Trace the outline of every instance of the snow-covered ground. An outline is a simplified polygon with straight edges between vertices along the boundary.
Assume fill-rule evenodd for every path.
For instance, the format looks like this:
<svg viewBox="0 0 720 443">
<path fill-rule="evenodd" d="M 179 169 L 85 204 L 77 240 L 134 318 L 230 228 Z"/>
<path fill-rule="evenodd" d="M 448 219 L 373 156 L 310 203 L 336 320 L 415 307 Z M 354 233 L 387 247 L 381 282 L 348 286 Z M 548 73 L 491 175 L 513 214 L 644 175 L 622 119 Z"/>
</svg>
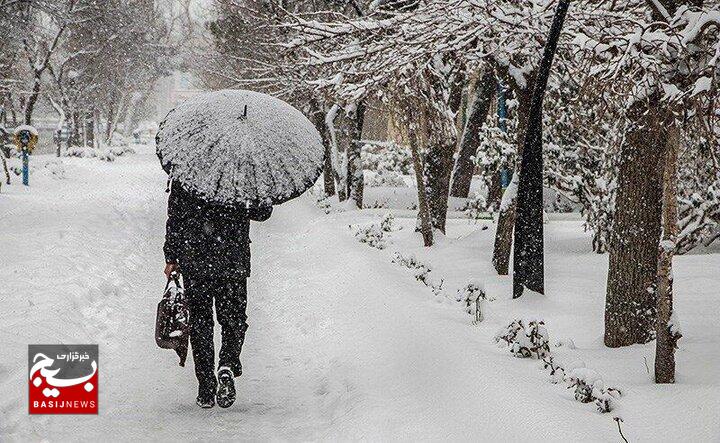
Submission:
<svg viewBox="0 0 720 443">
<path fill-rule="evenodd" d="M 717 332 L 720 255 L 713 252 L 676 258 L 676 306 L 684 333 L 678 353 L 678 383 L 667 387 L 653 384 L 645 366 L 653 367 L 653 344 L 612 350 L 602 346 L 603 308 L 608 256 L 593 254 L 579 221 L 552 221 L 546 225 L 547 295 L 510 300 L 510 278 L 495 276 L 490 264 L 493 224 L 451 218 L 447 234 L 430 250 L 423 249 L 412 218 L 398 218 L 384 250 L 372 248 L 354 239 L 355 225 L 379 221 L 378 210 L 323 212 L 310 195 L 278 207 L 270 221 L 253 225 L 253 275 L 250 282 L 248 338 L 243 352 L 244 374 L 239 383 L 239 399 L 231 409 L 199 410 L 194 404 L 196 386 L 191 367 L 179 368 L 175 354 L 155 347 L 153 336 L 155 309 L 164 285 L 162 250 L 165 216 L 165 177 L 150 147 L 108 163 L 97 159 L 34 157 L 30 188 L 3 185 L 0 204 L 0 441 L 122 440 L 331 440 L 620 441 L 614 416 L 623 417 L 623 432 L 630 441 L 716 441 L 720 440 L 720 336 Z M 35 343 L 98 343 L 100 347 L 100 413 L 96 416 L 28 416 L 27 411 L 27 345 Z M 493 342 L 494 333 L 516 317 L 544 318 L 552 341 L 572 339 L 576 347 L 552 348 L 561 359 L 583 361 L 624 394 L 614 412 L 598 414 L 593 405 L 574 402 L 571 390 L 550 382 L 536 360 L 516 359 Z M 484 322 L 476 326 L 454 299 L 455 292 L 471 278 L 482 281 L 491 297 Z M 433 278 L 444 280 L 440 297 L 414 278 L 411 271 L 390 261 L 397 250 L 431 264 Z"/>
</svg>

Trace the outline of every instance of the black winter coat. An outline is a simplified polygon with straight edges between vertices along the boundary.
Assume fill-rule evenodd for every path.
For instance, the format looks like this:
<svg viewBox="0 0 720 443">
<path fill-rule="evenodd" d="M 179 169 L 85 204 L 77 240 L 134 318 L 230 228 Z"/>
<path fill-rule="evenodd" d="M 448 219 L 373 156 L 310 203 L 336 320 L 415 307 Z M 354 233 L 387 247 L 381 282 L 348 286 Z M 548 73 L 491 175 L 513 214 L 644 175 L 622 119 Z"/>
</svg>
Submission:
<svg viewBox="0 0 720 443">
<path fill-rule="evenodd" d="M 250 247 L 249 230 L 250 220 L 259 221 L 266 221 L 272 213 L 272 206 L 257 208 L 247 208 L 240 206 L 226 206 L 207 202 L 182 188 L 177 182 L 173 182 L 170 188 L 164 250 L 166 262 L 179 264 L 182 271 L 198 276 L 225 277 L 247 277 L 250 273 Z"/>
</svg>

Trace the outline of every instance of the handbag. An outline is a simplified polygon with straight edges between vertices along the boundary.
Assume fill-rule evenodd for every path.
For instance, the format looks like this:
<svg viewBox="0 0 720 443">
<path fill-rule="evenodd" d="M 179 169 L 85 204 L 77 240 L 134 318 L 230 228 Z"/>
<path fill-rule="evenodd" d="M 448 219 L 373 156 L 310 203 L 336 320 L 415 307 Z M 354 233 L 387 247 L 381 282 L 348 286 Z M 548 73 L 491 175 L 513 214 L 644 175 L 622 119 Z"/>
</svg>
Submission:
<svg viewBox="0 0 720 443">
<path fill-rule="evenodd" d="M 185 296 L 185 292 L 180 280 L 180 276 L 176 273 L 172 273 L 167 281 L 163 295 L 157 307 L 155 330 L 155 340 L 157 345 L 161 348 L 175 350 L 180 359 L 179 365 L 184 367 L 187 355 L 190 330 L 190 316 L 189 307 Z"/>
</svg>

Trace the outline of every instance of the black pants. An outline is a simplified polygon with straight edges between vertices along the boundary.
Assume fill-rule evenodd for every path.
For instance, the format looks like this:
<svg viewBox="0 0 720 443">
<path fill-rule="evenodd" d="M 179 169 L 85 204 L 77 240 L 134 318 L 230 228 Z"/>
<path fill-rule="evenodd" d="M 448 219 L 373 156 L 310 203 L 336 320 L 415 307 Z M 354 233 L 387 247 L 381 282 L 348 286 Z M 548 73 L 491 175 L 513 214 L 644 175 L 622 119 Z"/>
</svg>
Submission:
<svg viewBox="0 0 720 443">
<path fill-rule="evenodd" d="M 240 354 L 248 325 L 246 313 L 247 297 L 247 278 L 216 278 L 190 274 L 184 275 L 186 292 L 190 311 L 190 339 L 196 375 L 201 391 L 214 391 L 217 385 L 214 366 L 215 358 L 213 335 L 214 330 L 213 311 L 213 299 L 215 303 L 215 308 L 218 322 L 221 326 L 221 344 L 218 367 L 229 366 L 237 377 L 241 374 Z"/>
</svg>

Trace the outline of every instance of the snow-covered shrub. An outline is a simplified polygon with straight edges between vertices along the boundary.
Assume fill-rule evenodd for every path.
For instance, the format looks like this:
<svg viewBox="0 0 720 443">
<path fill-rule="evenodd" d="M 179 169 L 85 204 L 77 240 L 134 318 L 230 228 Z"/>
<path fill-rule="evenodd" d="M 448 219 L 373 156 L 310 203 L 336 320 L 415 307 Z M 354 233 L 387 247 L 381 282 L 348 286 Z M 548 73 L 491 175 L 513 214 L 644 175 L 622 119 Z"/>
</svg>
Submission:
<svg viewBox="0 0 720 443">
<path fill-rule="evenodd" d="M 420 261 L 412 254 L 406 257 L 398 252 L 397 251 L 391 261 L 412 270 L 416 280 L 419 281 L 431 289 L 435 295 L 441 295 L 444 281 L 443 279 L 434 279 L 431 275 L 431 266 Z"/>
<path fill-rule="evenodd" d="M 472 197 L 467 200 L 462 208 L 462 212 L 466 214 L 467 218 L 474 220 L 478 220 L 482 218 L 486 215 L 488 211 L 486 199 L 484 196 L 476 192 Z"/>
<path fill-rule="evenodd" d="M 474 323 L 479 323 L 483 321 L 484 317 L 484 302 L 487 298 L 483 284 L 475 279 L 471 279 L 465 286 L 457 291 L 457 301 L 465 303 L 466 312 L 469 314 L 474 315 Z"/>
<path fill-rule="evenodd" d="M 550 372 L 550 383 L 556 384 L 564 380 L 565 370 L 564 366 L 556 362 L 552 354 L 548 354 L 542 358 L 543 364 L 544 369 L 548 369 Z"/>
<path fill-rule="evenodd" d="M 115 160 L 116 156 L 109 150 L 101 150 L 88 147 L 80 146 L 72 146 L 65 151 L 64 155 L 69 157 L 90 158 L 96 158 L 100 160 L 110 162 Z"/>
<path fill-rule="evenodd" d="M 504 342 L 514 356 L 521 358 L 535 358 L 540 359 L 549 354 L 549 335 L 547 330 L 543 321 L 531 320 L 527 322 L 521 319 L 516 319 L 496 334 L 495 341 L 499 343 Z"/>
<path fill-rule="evenodd" d="M 324 195 L 324 191 L 318 195 L 316 202 L 317 206 L 325 212 L 325 214 L 329 214 L 331 211 L 332 206 L 328 197 Z M 315 188 L 310 188 L 313 189 Z"/>
<path fill-rule="evenodd" d="M 408 187 L 402 175 L 395 171 L 387 171 L 382 169 L 377 171 L 365 171 L 364 174 L 365 185 L 369 187 L 397 187 L 406 188 Z"/>
<path fill-rule="evenodd" d="M 613 410 L 615 400 L 621 398 L 621 391 L 615 388 L 605 386 L 604 382 L 598 373 L 591 369 L 586 368 L 582 361 L 577 361 L 565 366 L 556 362 L 553 356 L 549 354 L 542 358 L 545 369 L 550 369 L 550 379 L 552 383 L 557 383 L 564 382 L 568 389 L 574 389 L 574 399 L 582 403 L 587 403 L 594 402 L 597 408 L 598 412 L 603 413 Z"/>
<path fill-rule="evenodd" d="M 373 223 L 372 225 L 357 227 L 354 235 L 360 243 L 365 243 L 372 247 L 379 249 L 385 249 L 386 243 L 384 236 L 384 230 L 377 224 Z"/>
<path fill-rule="evenodd" d="M 574 389 L 574 399 L 583 403 L 595 402 L 598 412 L 604 413 L 611 411 L 614 406 L 613 402 L 621 396 L 620 390 L 610 387 L 606 387 L 604 382 L 596 371 L 586 368 L 585 363 L 581 361 L 575 361 L 566 365 L 559 363 L 551 353 L 549 345 L 549 335 L 543 321 L 533 320 L 527 321 L 516 319 L 496 334 L 495 341 L 499 343 L 503 342 L 516 357 L 525 358 L 536 358 L 542 360 L 544 368 L 550 370 L 550 382 L 555 383 L 564 382 L 569 389 Z M 570 339 L 563 344 L 574 350 L 574 344 Z M 571 347 L 566 343 L 573 343 Z"/>
<path fill-rule="evenodd" d="M 137 152 L 131 146 L 127 145 L 114 145 L 110 147 L 108 151 L 112 154 L 116 156 L 121 156 L 129 154 L 134 154 Z"/>
<path fill-rule="evenodd" d="M 395 226 L 395 218 L 393 214 L 389 212 L 382 217 L 382 218 L 380 222 L 380 227 L 382 231 L 387 232 L 391 232 L 394 230 Z"/>
<path fill-rule="evenodd" d="M 621 392 L 617 389 L 605 386 L 604 381 L 597 372 L 591 369 L 580 367 L 567 372 L 563 377 L 569 388 L 574 388 L 574 396 L 577 401 L 584 403 L 594 402 L 599 412 L 603 413 L 612 410 L 613 406 L 613 401 L 621 396 Z"/>
<path fill-rule="evenodd" d="M 363 145 L 361 154 L 363 165 L 363 169 L 374 171 L 391 171 L 403 175 L 411 174 L 413 170 L 412 159 L 408 148 L 392 142 L 374 142 Z"/>
</svg>

